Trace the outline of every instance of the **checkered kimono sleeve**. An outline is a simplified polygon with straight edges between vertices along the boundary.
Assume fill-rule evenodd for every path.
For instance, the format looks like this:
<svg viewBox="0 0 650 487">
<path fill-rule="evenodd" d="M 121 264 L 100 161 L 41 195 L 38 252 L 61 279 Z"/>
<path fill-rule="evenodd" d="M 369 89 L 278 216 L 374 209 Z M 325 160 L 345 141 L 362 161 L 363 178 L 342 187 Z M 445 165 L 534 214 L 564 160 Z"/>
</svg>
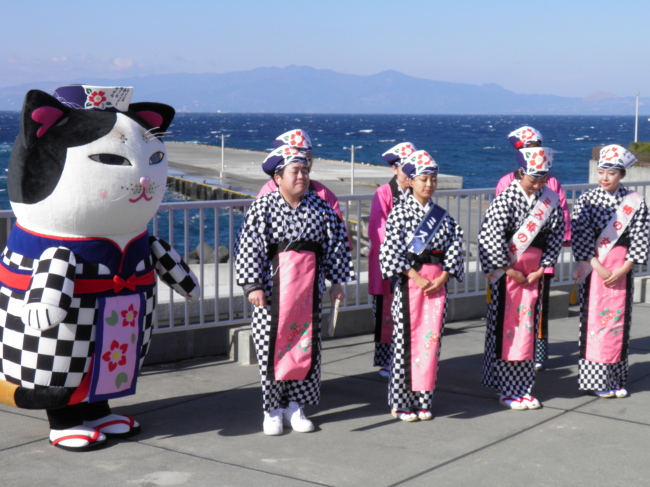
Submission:
<svg viewBox="0 0 650 487">
<path fill-rule="evenodd" d="M 269 198 L 265 197 L 256 199 L 248 210 L 238 234 L 235 245 L 235 266 L 238 286 L 254 284 L 262 286 L 265 282 L 264 277 L 265 268 L 269 265 L 267 254 L 268 245 L 270 244 L 267 233 L 265 214 L 268 206 Z"/>
<path fill-rule="evenodd" d="M 457 222 L 447 213 L 439 231 L 445 240 L 444 243 L 444 253 L 443 270 L 448 272 L 451 276 L 455 276 L 458 281 L 462 283 L 464 276 L 463 230 Z M 434 246 L 436 242 L 436 238 L 434 236 Z"/>
<path fill-rule="evenodd" d="M 385 231 L 385 238 L 381 245 L 379 259 L 382 276 L 385 280 L 394 277 L 399 277 L 405 272 L 412 268 L 414 263 L 406 257 L 407 253 L 407 247 L 409 232 L 412 236 L 413 228 L 412 218 L 406 208 L 405 204 L 400 204 L 392 209 L 386 222 Z"/>
<path fill-rule="evenodd" d="M 555 208 L 547 221 L 540 231 L 545 238 L 545 245 L 542 254 L 540 263 L 541 267 L 554 267 L 562 249 L 562 245 L 564 238 L 565 228 L 564 213 L 560 203 Z"/>
<path fill-rule="evenodd" d="M 355 279 L 355 275 L 351 257 L 349 241 L 346 229 L 342 221 L 331 207 L 325 204 L 320 205 L 319 201 L 319 209 L 322 213 L 327 226 L 326 237 L 322 245 L 323 249 L 323 255 L 322 264 L 325 277 L 333 284 L 348 282 Z"/>
<path fill-rule="evenodd" d="M 175 291 L 182 296 L 192 300 L 197 300 L 200 296 L 200 289 L 198 281 L 196 277 L 189 267 L 180 256 L 166 241 L 154 236 L 150 236 L 149 241 L 154 262 L 154 267 L 161 280 L 171 287 Z"/>
<path fill-rule="evenodd" d="M 630 192 L 621 185 L 614 198 L 609 197 L 602 188 L 595 188 L 582 195 L 574 205 L 572 215 L 572 226 L 573 230 L 572 247 L 574 258 L 578 261 L 587 261 L 595 256 L 595 242 L 614 214 L 624 198 Z M 648 241 L 649 217 L 647 204 L 643 201 L 629 224 L 620 238 L 629 241 L 626 260 L 641 264 L 646 263 L 648 256 Z"/>
<path fill-rule="evenodd" d="M 410 196 L 404 203 L 397 206 L 391 211 L 386 224 L 386 237 L 380 249 L 380 263 L 383 277 L 387 279 L 395 276 L 399 277 L 414 266 L 415 262 L 410 260 L 406 257 L 408 244 L 417 227 L 426 214 L 425 210 Z M 444 256 L 442 264 L 442 268 L 461 282 L 464 278 L 463 231 L 457 222 L 447 213 L 433 238 L 427 245 L 426 249 L 430 251 L 441 251 Z"/>
<path fill-rule="evenodd" d="M 513 222 L 514 215 L 510 208 L 514 205 L 521 205 L 510 186 L 492 201 L 485 215 L 481 229 L 478 236 L 478 244 L 479 258 L 484 273 L 489 273 L 498 268 L 506 266 L 510 264 L 508 253 L 506 234 L 510 231 L 514 231 L 516 222 Z"/>
<path fill-rule="evenodd" d="M 40 257 L 32 276 L 30 287 L 25 296 L 24 304 L 42 303 L 64 310 L 67 314 L 73 299 L 76 264 L 76 260 L 72 251 L 64 247 L 52 247 L 45 250 Z M 58 323 L 43 323 L 42 329 L 50 328 Z M 30 320 L 30 326 L 35 326 L 35 322 Z"/>
</svg>

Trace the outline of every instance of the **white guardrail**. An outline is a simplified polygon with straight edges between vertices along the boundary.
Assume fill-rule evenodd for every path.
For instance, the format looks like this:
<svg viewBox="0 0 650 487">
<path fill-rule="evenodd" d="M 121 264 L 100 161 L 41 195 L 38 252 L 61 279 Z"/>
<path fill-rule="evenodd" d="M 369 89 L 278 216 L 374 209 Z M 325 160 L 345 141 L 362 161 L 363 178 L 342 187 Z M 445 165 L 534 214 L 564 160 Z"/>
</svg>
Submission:
<svg viewBox="0 0 650 487">
<path fill-rule="evenodd" d="M 214 201 L 170 202 L 162 204 L 156 218 L 149 225 L 150 232 L 168 241 L 188 262 L 199 279 L 202 290 L 201 300 L 191 304 L 163 284 L 158 285 L 158 306 L 156 312 L 155 333 L 221 326 L 247 325 L 251 318 L 251 308 L 234 278 L 233 249 L 237 231 L 252 199 Z M 449 282 L 448 290 L 451 296 L 483 294 L 485 290 L 486 281 L 477 261 L 476 238 L 486 210 L 494 196 L 493 189 L 439 190 L 434 195 L 435 202 L 448 210 L 464 229 L 465 279 L 461 284 L 454 279 Z M 350 309 L 365 309 L 373 307 L 367 292 L 367 258 L 363 255 L 367 249 L 367 219 L 373 194 L 339 196 L 340 203 L 354 246 L 352 255 L 358 279 L 344 286 L 348 301 L 341 306 Z M 573 263 L 570 248 L 565 248 L 561 254 L 556 267 L 554 285 L 572 284 L 571 274 Z M 597 186 L 594 184 L 563 186 L 570 207 L 583 192 Z M 4 219 L 5 225 L 0 225 L 0 233 L 9 236 L 14 219 L 13 211 L 0 211 L 0 218 Z M 650 186 L 650 181 L 638 182 L 626 182 L 626 187 L 646 196 Z M 649 274 L 649 262 L 642 266 L 637 266 L 637 275 Z M 326 292 L 324 308 L 329 306 Z M 219 263 L 220 256 L 225 262 Z"/>
</svg>

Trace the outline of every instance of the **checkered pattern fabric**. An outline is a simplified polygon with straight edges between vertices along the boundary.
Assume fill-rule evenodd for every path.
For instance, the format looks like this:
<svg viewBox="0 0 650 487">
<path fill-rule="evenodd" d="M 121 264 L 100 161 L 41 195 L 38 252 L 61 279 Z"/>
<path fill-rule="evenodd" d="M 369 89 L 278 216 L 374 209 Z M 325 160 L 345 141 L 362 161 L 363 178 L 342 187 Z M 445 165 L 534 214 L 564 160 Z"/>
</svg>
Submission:
<svg viewBox="0 0 650 487">
<path fill-rule="evenodd" d="M 91 297 L 73 296 L 75 272 L 84 271 L 84 277 L 91 275 L 110 274 L 106 266 L 91 263 L 75 264 L 75 256 L 70 250 L 62 247 L 52 247 L 44 251 L 40 259 L 28 259 L 6 248 L 2 255 L 3 262 L 11 267 L 33 271 L 32 285 L 27 293 L 14 292 L 5 287 L 0 287 L 0 380 L 4 380 L 29 388 L 47 387 L 52 386 L 59 387 L 76 388 L 88 371 L 94 350 L 98 304 L 98 299 Z M 23 306 L 28 302 L 44 302 L 66 308 L 68 313 L 62 323 L 49 329 L 41 330 L 24 324 L 20 317 Z M 153 315 L 156 299 L 156 288 L 145 293 L 144 335 L 140 358 L 141 366 L 148 350 L 153 328 Z M 146 255 L 138 264 L 138 268 L 151 268 L 152 258 Z"/>
<path fill-rule="evenodd" d="M 373 295 L 373 315 L 375 323 L 375 348 L 373 365 L 379 367 L 388 367 L 391 365 L 393 356 L 392 343 L 381 343 L 377 337 L 378 337 L 381 332 L 382 314 L 382 310 L 378 308 L 378 303 L 383 299 L 383 295 Z"/>
<path fill-rule="evenodd" d="M 405 202 L 393 208 L 386 223 L 386 235 L 380 250 L 380 266 L 384 278 L 399 277 L 394 289 L 395 295 L 392 305 L 392 312 L 394 324 L 393 341 L 393 352 L 394 356 L 389 380 L 388 403 L 392 409 L 406 409 L 411 408 L 430 409 L 432 404 L 433 391 L 412 391 L 409 376 L 410 360 L 409 345 L 405 339 L 405 315 L 410 311 L 404 308 L 402 299 L 401 284 L 406 278 L 403 273 L 413 267 L 415 263 L 407 258 L 407 246 L 417 227 L 431 206 L 423 207 L 411 194 Z M 461 282 L 464 276 L 464 265 L 462 245 L 463 231 L 455 221 L 447 214 L 434 237 L 424 251 L 442 251 L 442 267 Z M 445 302 L 443 321 L 443 331 L 448 304 Z"/>
<path fill-rule="evenodd" d="M 74 291 L 74 281 L 76 265 L 76 259 L 71 251 L 63 247 L 53 248 L 45 249 L 38 262 L 32 276 L 30 287 L 25 296 L 25 304 L 38 303 L 44 303 L 65 310 L 69 310 Z M 46 329 L 53 326 L 46 315 L 34 319 L 30 313 L 30 326 L 40 329 Z M 39 314 L 34 310 L 34 317 Z"/>
<path fill-rule="evenodd" d="M 409 312 L 402 307 L 402 294 L 399 284 L 396 288 L 395 296 L 392 307 L 395 323 L 393 337 L 393 361 L 389 378 L 388 395 L 388 403 L 391 409 L 409 409 L 413 408 L 428 409 L 432 408 L 433 391 L 412 391 L 408 371 L 410 367 L 410 355 L 405 338 L 404 314 Z M 442 337 L 444 333 L 444 324 L 447 312 L 447 301 L 445 303 L 441 333 L 440 346 L 442 345 Z M 435 373 L 434 384 L 437 379 L 437 369 Z M 403 277 L 400 281 L 407 278 Z"/>
<path fill-rule="evenodd" d="M 499 300 L 505 298 L 501 295 L 504 291 L 503 278 L 491 286 L 492 301 L 488 305 L 487 309 L 485 346 L 482 385 L 495 389 L 506 395 L 522 396 L 531 392 L 535 379 L 534 361 L 505 361 L 497 358 L 497 340 L 496 327 L 499 319 L 498 306 Z M 539 312 L 539 300 L 536 310 L 536 317 Z"/>
<path fill-rule="evenodd" d="M 269 304 L 274 293 L 272 260 L 268 257 L 271 245 L 289 241 L 309 242 L 319 244 L 323 250 L 319 260 L 318 288 L 319 294 L 314 298 L 319 304 L 318 320 L 314 324 L 316 359 L 309 376 L 303 381 L 277 381 L 273 379 L 270 356 L 274 351 L 269 349 L 272 339 L 270 303 L 267 308 L 255 307 L 253 312 L 252 327 L 257 356 L 260 367 L 264 411 L 271 411 L 291 400 L 304 404 L 317 404 L 320 398 L 320 302 L 322 293 L 326 290 L 325 278 L 335 284 L 355 279 L 345 227 L 332 208 L 310 189 L 295 210 L 285 202 L 279 191 L 265 194 L 256 200 L 249 209 L 237 238 L 235 250 L 235 265 L 237 273 L 237 283 L 241 286 L 248 284 L 262 284 Z"/>
<path fill-rule="evenodd" d="M 194 299 L 199 299 L 199 285 L 196 277 L 179 255 L 167 242 L 154 236 L 149 237 L 153 259 L 154 268 L 161 279 L 175 291 L 182 296 Z"/>
<path fill-rule="evenodd" d="M 541 194 L 541 190 L 535 194 L 531 202 L 527 201 L 516 180 L 493 200 L 487 211 L 478 237 L 479 257 L 483 269 L 486 273 L 510 264 L 507 247 L 510 236 L 518 230 Z M 494 388 L 503 394 L 521 396 L 531 392 L 535 379 L 534 360 L 526 361 L 505 361 L 497 357 L 497 325 L 503 318 L 499 313 L 501 301 L 505 299 L 504 275 L 500 280 L 490 286 L 492 301 L 487 305 L 485 347 L 482 384 L 487 387 Z M 541 266 L 548 267 L 554 265 L 560 252 L 565 229 L 562 208 L 558 205 L 553 211 L 535 239 L 535 245 L 542 249 Z M 542 300 L 540 280 L 540 297 L 537 301 L 534 321 L 537 327 L 539 320 Z"/>
<path fill-rule="evenodd" d="M 508 244 L 510 238 L 521 226 L 541 195 L 542 189 L 535 194 L 532 203 L 528 202 L 519 186 L 519 182 L 515 180 L 501 193 L 492 201 L 486 213 L 478 238 L 479 259 L 484 272 L 489 273 L 498 268 L 509 265 Z M 564 232 L 564 217 L 561 206 L 557 205 L 535 239 L 535 245 L 542 249 L 541 266 L 546 267 L 553 267 L 561 250 Z"/>
<path fill-rule="evenodd" d="M 253 336 L 260 372 L 264 411 L 269 412 L 284 406 L 290 401 L 295 401 L 304 405 L 314 405 L 320 402 L 321 374 L 320 308 L 317 322 L 313 328 L 315 335 L 313 345 L 316 350 L 316 359 L 310 372 L 304 380 L 274 380 L 271 359 L 273 352 L 270 348 L 271 340 L 271 310 L 269 306 L 265 308 L 256 307 L 253 314 L 252 327 Z"/>
<path fill-rule="evenodd" d="M 549 351 L 548 344 L 548 338 L 537 338 L 535 342 L 535 357 L 534 359 L 536 363 L 542 364 L 548 360 Z"/>
<path fill-rule="evenodd" d="M 572 214 L 573 235 L 572 242 L 572 249 L 576 260 L 588 260 L 595 255 L 595 241 L 611 218 L 623 199 L 630 192 L 620 184 L 616 193 L 611 195 L 601 188 L 595 188 L 582 195 L 574 206 Z M 626 292 L 629 305 L 625 318 L 625 338 L 623 358 L 618 363 L 610 364 L 592 362 L 583 358 L 579 358 L 579 373 L 578 384 L 580 390 L 590 390 L 603 391 L 625 386 L 628 375 L 628 363 L 627 354 L 629 335 L 629 328 L 631 324 L 631 297 L 633 293 L 633 269 L 628 276 Z M 644 200 L 617 243 L 628 247 L 626 259 L 638 263 L 643 263 L 647 260 L 649 246 L 648 233 L 650 222 L 647 205 Z M 591 277 L 590 275 L 580 287 L 580 310 L 581 336 L 585 335 Z"/>
<path fill-rule="evenodd" d="M 382 275 L 385 279 L 400 275 L 414 266 L 415 262 L 407 259 L 407 247 L 417 227 L 429 210 L 429 206 L 423 207 L 411 194 L 404 203 L 393 208 L 386 223 L 386 235 L 380 249 L 380 264 Z M 464 277 L 463 238 L 463 231 L 452 217 L 447 213 L 436 234 L 426 247 L 424 251 L 443 251 L 442 268 L 461 282 Z"/>
<path fill-rule="evenodd" d="M 601 188 L 595 188 L 582 195 L 574 205 L 572 212 L 572 250 L 576 261 L 589 261 L 595 254 L 595 241 L 615 213 L 622 200 L 630 192 L 621 184 L 613 196 Z M 641 265 L 646 262 L 648 255 L 648 239 L 649 217 L 647 205 L 644 200 L 620 238 L 618 242 L 628 247 L 626 259 Z"/>
</svg>

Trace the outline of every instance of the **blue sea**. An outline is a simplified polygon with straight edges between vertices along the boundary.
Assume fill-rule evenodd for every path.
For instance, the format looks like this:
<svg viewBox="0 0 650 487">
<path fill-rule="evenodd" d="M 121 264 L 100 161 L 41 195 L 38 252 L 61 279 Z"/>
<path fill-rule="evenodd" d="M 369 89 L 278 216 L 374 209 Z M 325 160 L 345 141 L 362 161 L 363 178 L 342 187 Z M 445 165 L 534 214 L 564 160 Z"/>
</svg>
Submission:
<svg viewBox="0 0 650 487">
<path fill-rule="evenodd" d="M 272 150 L 272 140 L 285 131 L 296 128 L 303 128 L 310 134 L 316 156 L 320 158 L 350 161 L 349 147 L 355 145 L 355 161 L 382 165 L 381 153 L 400 142 L 410 141 L 419 149 L 427 150 L 439 164 L 442 173 L 462 176 L 464 188 L 493 188 L 500 177 L 516 168 L 515 153 L 507 139 L 509 132 L 523 125 L 532 125 L 543 133 L 545 145 L 555 150 L 553 172 L 563 184 L 588 182 L 588 163 L 594 146 L 617 143 L 627 146 L 634 138 L 634 116 L 536 116 L 434 115 L 339 115 L 199 113 L 178 113 L 170 129 L 169 140 L 220 146 L 222 133 L 225 137 L 226 147 L 259 151 Z M 0 112 L 0 208 L 8 210 L 7 169 L 11 148 L 19 130 L 19 112 Z M 179 215 L 179 221 L 175 222 L 175 246 L 179 252 L 183 252 L 183 223 Z M 639 125 L 639 140 L 650 140 L 650 124 L 645 118 Z M 221 246 L 228 243 L 227 224 L 219 237 Z M 189 244 L 191 250 L 198 244 L 198 232 L 192 232 Z M 172 194 L 168 194 L 166 200 L 178 199 Z M 208 224 L 206 235 L 214 234 Z M 198 219 L 198 214 L 191 216 L 193 222 Z"/>
<path fill-rule="evenodd" d="M 410 141 L 419 149 L 427 150 L 440 166 L 442 173 L 463 176 L 465 188 L 479 188 L 494 187 L 499 178 L 516 167 L 514 151 L 506 138 L 511 131 L 523 125 L 532 125 L 543 133 L 545 146 L 553 148 L 555 153 L 553 173 L 564 184 L 588 182 L 588 164 L 593 146 L 616 143 L 626 146 L 634 139 L 634 116 L 527 116 L 445 115 L 338 115 L 202 113 L 178 113 L 171 127 L 167 140 L 190 142 L 220 146 L 223 133 L 226 147 L 259 151 L 272 150 L 272 140 L 281 133 L 294 128 L 303 128 L 310 134 L 316 156 L 320 158 L 350 161 L 349 147 L 355 145 L 355 161 L 381 165 L 383 152 L 399 142 Z M 12 144 L 18 132 L 19 116 L 18 112 L 0 112 L 0 207 L 7 208 L 6 171 Z M 650 140 L 650 121 L 642 119 L 639 128 L 639 140 Z"/>
</svg>

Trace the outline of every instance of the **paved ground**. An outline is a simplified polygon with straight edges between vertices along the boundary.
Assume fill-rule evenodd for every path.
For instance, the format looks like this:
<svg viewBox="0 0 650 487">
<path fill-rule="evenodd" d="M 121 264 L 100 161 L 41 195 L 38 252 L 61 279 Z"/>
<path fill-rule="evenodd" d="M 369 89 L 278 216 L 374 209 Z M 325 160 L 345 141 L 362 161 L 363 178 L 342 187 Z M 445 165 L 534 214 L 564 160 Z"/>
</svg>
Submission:
<svg viewBox="0 0 650 487">
<path fill-rule="evenodd" d="M 650 304 L 636 304 L 631 342 L 629 399 L 599 399 L 577 391 L 576 340 L 578 321 L 573 307 L 571 317 L 552 321 L 549 370 L 539 373 L 534 393 L 545 404 L 541 410 L 519 412 L 507 410 L 498 404 L 496 394 L 480 385 L 484 327 L 482 321 L 448 323 L 443 345 L 433 422 L 404 423 L 391 419 L 386 401 L 386 383 L 371 365 L 373 347 L 371 335 L 325 341 L 321 405 L 306 408 L 318 431 L 308 434 L 287 432 L 281 437 L 266 437 L 261 431 L 261 397 L 256 366 L 241 366 L 219 357 L 144 368 L 137 395 L 112 402 L 116 411 L 135 415 L 142 425 L 142 434 L 129 440 L 115 441 L 101 451 L 74 454 L 55 449 L 47 441 L 48 429 L 44 413 L 0 406 L 0 456 L 3 462 L 1 487 L 28 486 L 264 486 L 507 486 L 592 486 L 647 485 L 650 472 L 648 453 L 650 446 L 650 379 L 648 327 Z"/>
<path fill-rule="evenodd" d="M 268 153 L 225 148 L 224 153 L 223 179 L 221 179 L 222 171 L 221 147 L 217 147 L 186 143 L 166 143 L 171 175 L 180 175 L 199 176 L 207 179 L 206 183 L 256 196 L 260 188 L 270 178 L 261 170 L 261 165 Z M 352 175 L 350 162 L 327 160 L 316 158 L 313 163 L 311 175 L 313 179 L 323 183 L 337 195 L 351 194 L 353 185 L 355 194 L 374 193 L 378 185 L 384 184 L 392 178 L 393 173 L 389 166 L 376 166 L 355 162 L 354 173 L 354 185 L 351 184 Z M 438 189 L 462 189 L 462 177 L 440 174 L 439 178 Z"/>
</svg>

